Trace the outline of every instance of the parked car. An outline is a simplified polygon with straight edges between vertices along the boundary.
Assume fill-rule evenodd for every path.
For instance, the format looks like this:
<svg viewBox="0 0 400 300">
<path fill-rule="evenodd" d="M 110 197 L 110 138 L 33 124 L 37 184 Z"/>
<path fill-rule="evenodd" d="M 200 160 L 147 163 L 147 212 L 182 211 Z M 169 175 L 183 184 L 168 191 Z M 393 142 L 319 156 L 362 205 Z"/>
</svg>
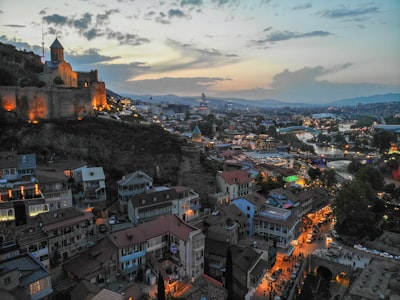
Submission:
<svg viewBox="0 0 400 300">
<path fill-rule="evenodd" d="M 282 268 L 278 268 L 280 269 L 276 269 L 272 274 L 271 277 L 271 281 L 275 282 L 275 280 L 276 282 L 282 272 Z"/>
<path fill-rule="evenodd" d="M 107 232 L 107 228 L 106 224 L 100 224 L 99 227 L 99 231 L 100 233 L 104 233 Z"/>
<path fill-rule="evenodd" d="M 394 256 L 386 252 L 383 252 L 379 254 L 381 255 L 379 256 L 391 259 L 395 258 L 394 257 Z"/>
<path fill-rule="evenodd" d="M 333 241 L 334 242 L 330 242 L 329 245 L 329 247 L 334 248 L 340 250 L 341 250 L 344 248 L 337 243 Z"/>
<path fill-rule="evenodd" d="M 113 216 L 110 216 L 109 220 L 109 224 L 112 225 L 116 224 L 117 220 L 117 217 L 115 215 L 111 215 Z"/>
</svg>

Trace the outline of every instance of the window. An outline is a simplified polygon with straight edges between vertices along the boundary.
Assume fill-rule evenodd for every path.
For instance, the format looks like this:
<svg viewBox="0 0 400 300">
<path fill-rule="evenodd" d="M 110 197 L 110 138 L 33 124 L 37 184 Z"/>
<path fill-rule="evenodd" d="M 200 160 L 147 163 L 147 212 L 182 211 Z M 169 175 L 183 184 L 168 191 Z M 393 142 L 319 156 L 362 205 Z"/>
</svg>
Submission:
<svg viewBox="0 0 400 300">
<path fill-rule="evenodd" d="M 11 278 L 10 277 L 6 277 L 5 279 L 4 277 L 4 284 L 7 285 L 11 283 Z"/>
</svg>

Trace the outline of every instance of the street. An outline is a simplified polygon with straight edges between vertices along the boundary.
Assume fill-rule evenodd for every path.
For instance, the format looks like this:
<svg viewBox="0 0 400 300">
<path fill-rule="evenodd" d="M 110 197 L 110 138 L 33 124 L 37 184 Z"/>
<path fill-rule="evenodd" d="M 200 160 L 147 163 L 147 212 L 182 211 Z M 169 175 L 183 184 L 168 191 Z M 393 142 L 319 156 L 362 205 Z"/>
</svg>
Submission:
<svg viewBox="0 0 400 300">
<path fill-rule="evenodd" d="M 293 285 L 293 281 L 296 277 L 292 272 L 299 268 L 304 258 L 314 253 L 314 254 L 330 260 L 356 268 L 358 267 L 363 268 L 369 261 L 369 256 L 361 253 L 355 249 L 341 245 L 337 248 L 329 245 L 335 240 L 326 239 L 326 236 L 332 237 L 333 222 L 331 217 L 327 223 L 323 224 L 319 227 L 319 232 L 311 243 L 304 242 L 307 240 L 307 235 L 312 229 L 308 228 L 303 232 L 298 239 L 299 242 L 291 256 L 282 258 L 281 256 L 277 257 L 276 263 L 272 269 L 262 281 L 257 288 L 251 300 L 266 300 L 285 299 L 290 289 Z M 271 273 L 280 269 L 282 270 L 277 279 L 271 280 Z M 318 223 L 319 217 L 313 216 L 311 227 Z"/>
</svg>

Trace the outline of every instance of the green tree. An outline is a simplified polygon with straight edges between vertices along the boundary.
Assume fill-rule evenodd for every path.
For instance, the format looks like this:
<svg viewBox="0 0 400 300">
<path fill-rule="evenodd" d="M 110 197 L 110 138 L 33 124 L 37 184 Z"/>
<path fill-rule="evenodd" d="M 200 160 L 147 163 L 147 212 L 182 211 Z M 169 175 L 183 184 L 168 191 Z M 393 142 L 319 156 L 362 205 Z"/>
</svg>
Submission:
<svg viewBox="0 0 400 300">
<path fill-rule="evenodd" d="M 375 226 L 377 219 L 377 217 L 372 210 L 372 208 L 370 208 L 376 199 L 374 191 L 368 183 L 357 180 L 353 180 L 351 183 L 341 189 L 337 194 L 333 202 L 334 212 L 337 220 L 336 227 L 339 233 L 340 233 L 358 238 L 362 238 L 375 232 Z"/>
<path fill-rule="evenodd" d="M 368 183 L 375 191 L 382 191 L 384 187 L 384 178 L 377 168 L 374 167 L 369 165 L 365 165 L 360 168 L 356 174 L 356 179 L 360 181 Z"/>
<path fill-rule="evenodd" d="M 315 180 L 319 178 L 320 178 L 321 174 L 322 174 L 321 170 L 318 168 L 309 168 L 307 172 L 310 178 L 310 179 Z"/>
<path fill-rule="evenodd" d="M 267 129 L 267 134 L 272 137 L 277 138 L 278 136 L 278 134 L 275 126 L 269 126 Z"/>
<path fill-rule="evenodd" d="M 358 161 L 351 161 L 348 166 L 347 168 L 348 172 L 354 175 L 355 175 L 362 166 L 362 164 Z"/>
<path fill-rule="evenodd" d="M 54 84 L 57 85 L 63 85 L 64 83 L 63 79 L 59 76 L 56 76 L 53 81 Z"/>
<path fill-rule="evenodd" d="M 391 132 L 385 131 L 381 131 L 374 134 L 373 137 L 372 145 L 377 148 L 378 148 L 381 153 L 382 153 L 388 150 L 391 146 L 391 144 L 397 140 L 395 134 Z"/>
<path fill-rule="evenodd" d="M 332 187 L 337 183 L 336 174 L 335 170 L 332 168 L 328 168 L 330 169 L 327 169 L 322 173 L 321 180 L 327 187 Z"/>
</svg>

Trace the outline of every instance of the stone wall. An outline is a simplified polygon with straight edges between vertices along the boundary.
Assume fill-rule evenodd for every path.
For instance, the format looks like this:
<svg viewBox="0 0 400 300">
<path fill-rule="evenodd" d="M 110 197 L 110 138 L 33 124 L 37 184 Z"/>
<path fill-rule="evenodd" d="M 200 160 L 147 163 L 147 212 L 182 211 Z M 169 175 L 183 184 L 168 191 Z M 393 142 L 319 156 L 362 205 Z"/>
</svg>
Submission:
<svg viewBox="0 0 400 300">
<path fill-rule="evenodd" d="M 93 83 L 89 88 L 78 88 L 44 87 L 40 88 L 34 87 L 0 86 L 0 100 L 1 108 L 10 112 L 15 112 L 19 118 L 33 121 L 43 119 L 74 118 L 80 118 L 84 116 L 93 114 L 93 106 L 106 106 L 106 92 L 104 82 Z"/>
</svg>

